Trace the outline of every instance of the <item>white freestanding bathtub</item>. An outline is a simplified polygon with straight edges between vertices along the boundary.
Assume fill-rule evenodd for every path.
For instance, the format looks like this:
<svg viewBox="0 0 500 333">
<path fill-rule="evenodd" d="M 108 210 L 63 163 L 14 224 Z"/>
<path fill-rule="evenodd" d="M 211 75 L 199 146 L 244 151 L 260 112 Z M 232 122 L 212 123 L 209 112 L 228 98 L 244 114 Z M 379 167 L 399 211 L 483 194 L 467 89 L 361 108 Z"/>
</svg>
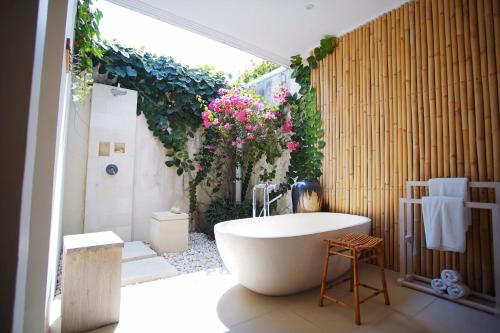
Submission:
<svg viewBox="0 0 500 333">
<path fill-rule="evenodd" d="M 369 233 L 371 219 L 362 216 L 334 213 L 303 213 L 272 216 L 267 217 L 242 219 L 218 223 L 215 227 L 215 236 L 218 249 L 227 268 L 239 281 L 244 286 L 258 293 L 275 296 L 295 293 L 320 285 L 325 247 L 324 239 L 335 238 L 350 232 Z M 329 280 L 335 279 L 346 272 L 350 266 L 348 259 L 337 256 L 330 257 Z"/>
</svg>

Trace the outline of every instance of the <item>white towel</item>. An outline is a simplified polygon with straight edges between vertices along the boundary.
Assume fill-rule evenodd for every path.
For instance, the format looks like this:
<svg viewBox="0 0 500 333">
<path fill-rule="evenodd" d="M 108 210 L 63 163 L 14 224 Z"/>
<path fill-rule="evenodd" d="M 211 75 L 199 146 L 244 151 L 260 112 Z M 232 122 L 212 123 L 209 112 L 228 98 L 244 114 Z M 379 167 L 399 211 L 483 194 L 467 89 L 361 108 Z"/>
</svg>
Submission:
<svg viewBox="0 0 500 333">
<path fill-rule="evenodd" d="M 458 283 L 454 283 L 448 286 L 447 291 L 448 295 L 452 298 L 455 299 L 459 298 L 466 297 L 470 294 L 470 290 L 468 286 L 460 282 Z"/>
<path fill-rule="evenodd" d="M 437 278 L 431 280 L 431 286 L 434 292 L 438 294 L 441 294 L 447 291 L 448 286 L 447 285 L 444 281 L 444 280 Z"/>
<path fill-rule="evenodd" d="M 458 283 L 461 279 L 460 273 L 454 270 L 450 269 L 443 269 L 441 273 L 441 279 L 448 285 L 450 285 L 454 283 Z"/>
<path fill-rule="evenodd" d="M 469 196 L 468 193 L 468 178 L 433 178 L 428 181 L 429 191 L 429 196 L 441 196 L 456 197 L 461 198 L 465 201 L 467 201 Z"/>
<path fill-rule="evenodd" d="M 444 251 L 465 252 L 466 240 L 466 233 L 468 226 L 463 213 L 463 200 L 459 198 L 439 196 L 422 197 L 422 207 L 423 213 L 425 234 L 427 247 L 431 249 Z"/>
<path fill-rule="evenodd" d="M 429 192 L 429 196 L 440 196 L 455 197 L 460 198 L 465 202 L 469 200 L 468 178 L 433 178 L 428 181 Z M 463 213 L 467 222 L 468 226 L 472 223 L 469 217 L 468 210 L 464 207 L 462 207 Z"/>
</svg>

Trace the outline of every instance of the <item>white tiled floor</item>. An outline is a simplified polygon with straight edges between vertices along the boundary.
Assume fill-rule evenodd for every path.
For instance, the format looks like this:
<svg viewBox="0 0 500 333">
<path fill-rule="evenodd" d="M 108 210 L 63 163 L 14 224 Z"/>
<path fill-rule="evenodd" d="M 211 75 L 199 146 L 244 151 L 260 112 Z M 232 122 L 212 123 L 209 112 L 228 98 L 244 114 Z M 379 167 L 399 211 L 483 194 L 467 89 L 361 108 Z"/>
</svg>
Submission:
<svg viewBox="0 0 500 333">
<path fill-rule="evenodd" d="M 239 285 L 234 277 L 223 271 L 209 271 L 190 274 L 122 288 L 121 317 L 119 324 L 96 330 L 92 333 L 151 332 L 270 332 L 274 333 L 287 332 L 428 332 L 500 332 L 500 319 L 490 315 L 397 285 L 397 273 L 387 270 L 391 306 L 384 306 L 383 296 L 376 297 L 361 306 L 362 326 L 355 326 L 352 310 L 327 302 L 323 308 L 318 306 L 318 288 L 288 297 L 268 297 L 254 293 Z M 365 282 L 378 283 L 378 272 L 373 266 L 363 265 L 361 277 Z M 353 296 L 348 291 L 347 282 L 333 288 L 330 292 L 341 298 L 349 300 Z"/>
</svg>

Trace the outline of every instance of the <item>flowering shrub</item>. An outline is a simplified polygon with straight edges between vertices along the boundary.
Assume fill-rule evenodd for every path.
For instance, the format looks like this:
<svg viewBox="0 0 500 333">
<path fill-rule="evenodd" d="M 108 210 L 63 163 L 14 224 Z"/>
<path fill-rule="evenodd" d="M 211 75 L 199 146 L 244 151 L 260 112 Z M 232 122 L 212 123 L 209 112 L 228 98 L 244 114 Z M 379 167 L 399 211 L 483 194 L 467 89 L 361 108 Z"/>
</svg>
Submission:
<svg viewBox="0 0 500 333">
<path fill-rule="evenodd" d="M 273 97 L 277 103 L 269 105 L 259 96 L 250 91 L 238 88 L 226 89 L 218 89 L 219 96 L 207 105 L 201 115 L 202 120 L 205 131 L 205 143 L 202 149 L 195 158 L 197 165 L 196 170 L 200 177 L 208 177 L 208 182 L 214 184 L 219 182 L 222 175 L 231 175 L 235 166 L 241 167 L 243 172 L 243 197 L 245 193 L 256 162 L 264 158 L 266 164 L 260 172 L 260 180 L 265 181 L 274 178 L 276 173 L 275 162 L 286 149 L 292 151 L 298 148 L 299 143 L 292 141 L 293 125 L 286 103 L 290 94 L 286 86 L 281 86 Z M 207 168 L 216 170 L 215 175 L 210 178 Z M 214 185 L 214 191 L 218 190 L 221 185 Z M 235 175 L 230 179 L 235 181 Z"/>
<path fill-rule="evenodd" d="M 246 151 L 257 146 L 266 151 L 263 146 L 271 145 L 280 156 L 283 148 L 288 148 L 293 151 L 297 146 L 290 141 L 290 134 L 293 128 L 292 122 L 288 117 L 287 112 L 281 106 L 285 104 L 290 93 L 286 87 L 282 87 L 275 93 L 275 98 L 278 103 L 278 106 L 267 106 L 263 100 L 249 91 L 237 88 L 229 89 L 219 89 L 219 97 L 215 99 L 207 106 L 202 114 L 203 125 L 206 130 L 215 130 L 219 135 L 219 144 L 226 147 L 229 143 L 232 147 L 238 148 L 245 144 Z M 238 158 L 237 163 L 242 161 Z"/>
</svg>

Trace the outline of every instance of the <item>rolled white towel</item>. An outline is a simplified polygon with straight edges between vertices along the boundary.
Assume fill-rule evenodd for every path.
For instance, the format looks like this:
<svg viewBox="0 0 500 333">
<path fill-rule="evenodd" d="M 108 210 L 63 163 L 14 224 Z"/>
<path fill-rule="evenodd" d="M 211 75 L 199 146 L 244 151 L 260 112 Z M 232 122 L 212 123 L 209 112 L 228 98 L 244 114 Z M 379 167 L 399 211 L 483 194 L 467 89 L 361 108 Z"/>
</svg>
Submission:
<svg viewBox="0 0 500 333">
<path fill-rule="evenodd" d="M 460 273 L 454 270 L 450 269 L 443 269 L 441 273 L 441 279 L 448 285 L 455 283 L 458 283 L 461 279 Z"/>
<path fill-rule="evenodd" d="M 459 298 L 466 297 L 470 294 L 470 290 L 468 286 L 460 282 L 456 283 L 453 283 L 449 285 L 448 284 L 447 292 L 450 297 L 455 299 Z"/>
<path fill-rule="evenodd" d="M 448 286 L 447 285 L 444 281 L 444 280 L 437 278 L 431 280 L 431 286 L 435 293 L 440 294 L 444 293 L 447 289 Z"/>
</svg>

